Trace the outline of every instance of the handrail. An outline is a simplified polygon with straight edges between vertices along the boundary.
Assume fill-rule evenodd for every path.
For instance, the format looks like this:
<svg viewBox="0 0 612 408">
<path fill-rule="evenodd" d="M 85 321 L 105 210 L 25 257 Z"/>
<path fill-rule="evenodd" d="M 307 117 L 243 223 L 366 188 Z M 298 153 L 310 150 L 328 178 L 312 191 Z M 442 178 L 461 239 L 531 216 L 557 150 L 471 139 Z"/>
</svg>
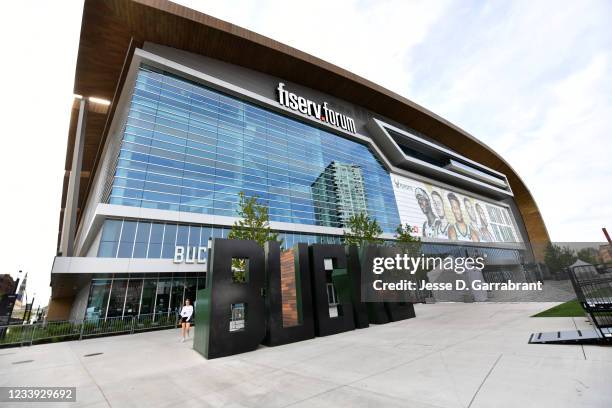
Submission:
<svg viewBox="0 0 612 408">
<path fill-rule="evenodd" d="M 131 334 L 139 332 L 177 327 L 178 321 L 178 315 L 161 312 L 160 313 L 146 314 L 135 316 L 130 316 L 76 320 L 49 321 L 26 324 L 0 325 L 0 346 L 27 346 L 35 343 L 52 342 L 71 340 L 80 340 L 90 337 L 98 337 L 117 334 Z"/>
</svg>

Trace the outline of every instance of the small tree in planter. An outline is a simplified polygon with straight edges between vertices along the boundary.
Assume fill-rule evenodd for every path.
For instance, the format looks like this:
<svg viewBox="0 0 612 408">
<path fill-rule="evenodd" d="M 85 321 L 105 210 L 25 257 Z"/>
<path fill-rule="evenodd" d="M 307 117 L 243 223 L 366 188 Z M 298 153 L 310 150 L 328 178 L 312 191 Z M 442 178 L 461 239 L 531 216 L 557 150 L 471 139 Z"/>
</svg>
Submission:
<svg viewBox="0 0 612 408">
<path fill-rule="evenodd" d="M 234 239 L 251 240 L 255 241 L 263 248 L 265 242 L 272 241 L 283 241 L 278 239 L 278 233 L 272 231 L 269 225 L 269 212 L 268 207 L 257 202 L 257 196 L 246 197 L 245 192 L 240 192 L 237 213 L 240 218 L 233 225 L 228 235 L 228 239 Z M 234 280 L 238 282 L 246 282 L 246 261 L 243 259 L 234 259 L 232 263 L 232 268 L 234 271 Z"/>
<path fill-rule="evenodd" d="M 359 213 L 350 217 L 347 223 L 348 231 L 344 231 L 345 245 L 355 245 L 360 247 L 365 244 L 380 244 L 384 241 L 379 236 L 383 233 L 382 229 L 376 220 L 363 213 Z"/>
</svg>

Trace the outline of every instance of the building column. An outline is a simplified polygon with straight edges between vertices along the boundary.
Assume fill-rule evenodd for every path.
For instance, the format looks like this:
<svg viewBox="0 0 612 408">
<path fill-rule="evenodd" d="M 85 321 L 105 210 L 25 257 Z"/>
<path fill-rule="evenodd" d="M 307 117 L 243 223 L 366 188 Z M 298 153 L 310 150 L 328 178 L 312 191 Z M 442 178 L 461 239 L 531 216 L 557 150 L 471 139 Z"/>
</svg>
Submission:
<svg viewBox="0 0 612 408">
<path fill-rule="evenodd" d="M 87 114 L 87 100 L 84 96 L 80 101 L 79 108 L 72 160 L 72 164 L 70 172 L 64 212 L 63 219 L 63 225 L 60 246 L 60 251 L 63 256 L 72 256 L 74 249 L 74 241 L 76 230 L 77 213 L 81 174 Z"/>
</svg>

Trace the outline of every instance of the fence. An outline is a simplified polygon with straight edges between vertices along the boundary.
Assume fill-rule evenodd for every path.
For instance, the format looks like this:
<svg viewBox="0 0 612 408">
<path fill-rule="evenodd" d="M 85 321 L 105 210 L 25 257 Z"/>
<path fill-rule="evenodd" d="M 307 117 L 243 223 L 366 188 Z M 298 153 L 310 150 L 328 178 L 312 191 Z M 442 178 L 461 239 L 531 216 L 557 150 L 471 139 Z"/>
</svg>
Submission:
<svg viewBox="0 0 612 408">
<path fill-rule="evenodd" d="M 0 326 L 0 346 L 21 346 L 47 342 L 55 342 L 69 340 L 81 340 L 85 338 L 121 334 L 130 334 L 138 332 L 178 327 L 178 316 L 165 313 L 158 313 L 145 315 L 76 321 L 54 321 L 23 325 L 12 325 Z"/>
<path fill-rule="evenodd" d="M 584 264 L 570 267 L 566 270 L 569 275 L 578 299 L 594 327 L 599 331 L 601 338 L 612 341 L 612 274 L 607 266 L 603 268 L 598 268 L 590 264 Z"/>
</svg>

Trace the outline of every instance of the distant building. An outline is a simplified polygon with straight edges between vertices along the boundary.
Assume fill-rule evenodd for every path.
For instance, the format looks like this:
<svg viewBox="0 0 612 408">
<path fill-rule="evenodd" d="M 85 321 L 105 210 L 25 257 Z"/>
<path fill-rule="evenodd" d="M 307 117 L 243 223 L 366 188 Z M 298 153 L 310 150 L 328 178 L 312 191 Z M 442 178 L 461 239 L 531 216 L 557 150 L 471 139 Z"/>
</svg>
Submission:
<svg viewBox="0 0 612 408">
<path fill-rule="evenodd" d="M 367 207 L 365 191 L 365 185 L 362 170 L 358 165 L 343 163 L 336 161 L 332 161 L 319 176 L 311 186 L 314 206 L 314 211 L 317 222 L 321 225 L 344 227 L 351 216 L 361 213 L 367 214 Z"/>
</svg>

